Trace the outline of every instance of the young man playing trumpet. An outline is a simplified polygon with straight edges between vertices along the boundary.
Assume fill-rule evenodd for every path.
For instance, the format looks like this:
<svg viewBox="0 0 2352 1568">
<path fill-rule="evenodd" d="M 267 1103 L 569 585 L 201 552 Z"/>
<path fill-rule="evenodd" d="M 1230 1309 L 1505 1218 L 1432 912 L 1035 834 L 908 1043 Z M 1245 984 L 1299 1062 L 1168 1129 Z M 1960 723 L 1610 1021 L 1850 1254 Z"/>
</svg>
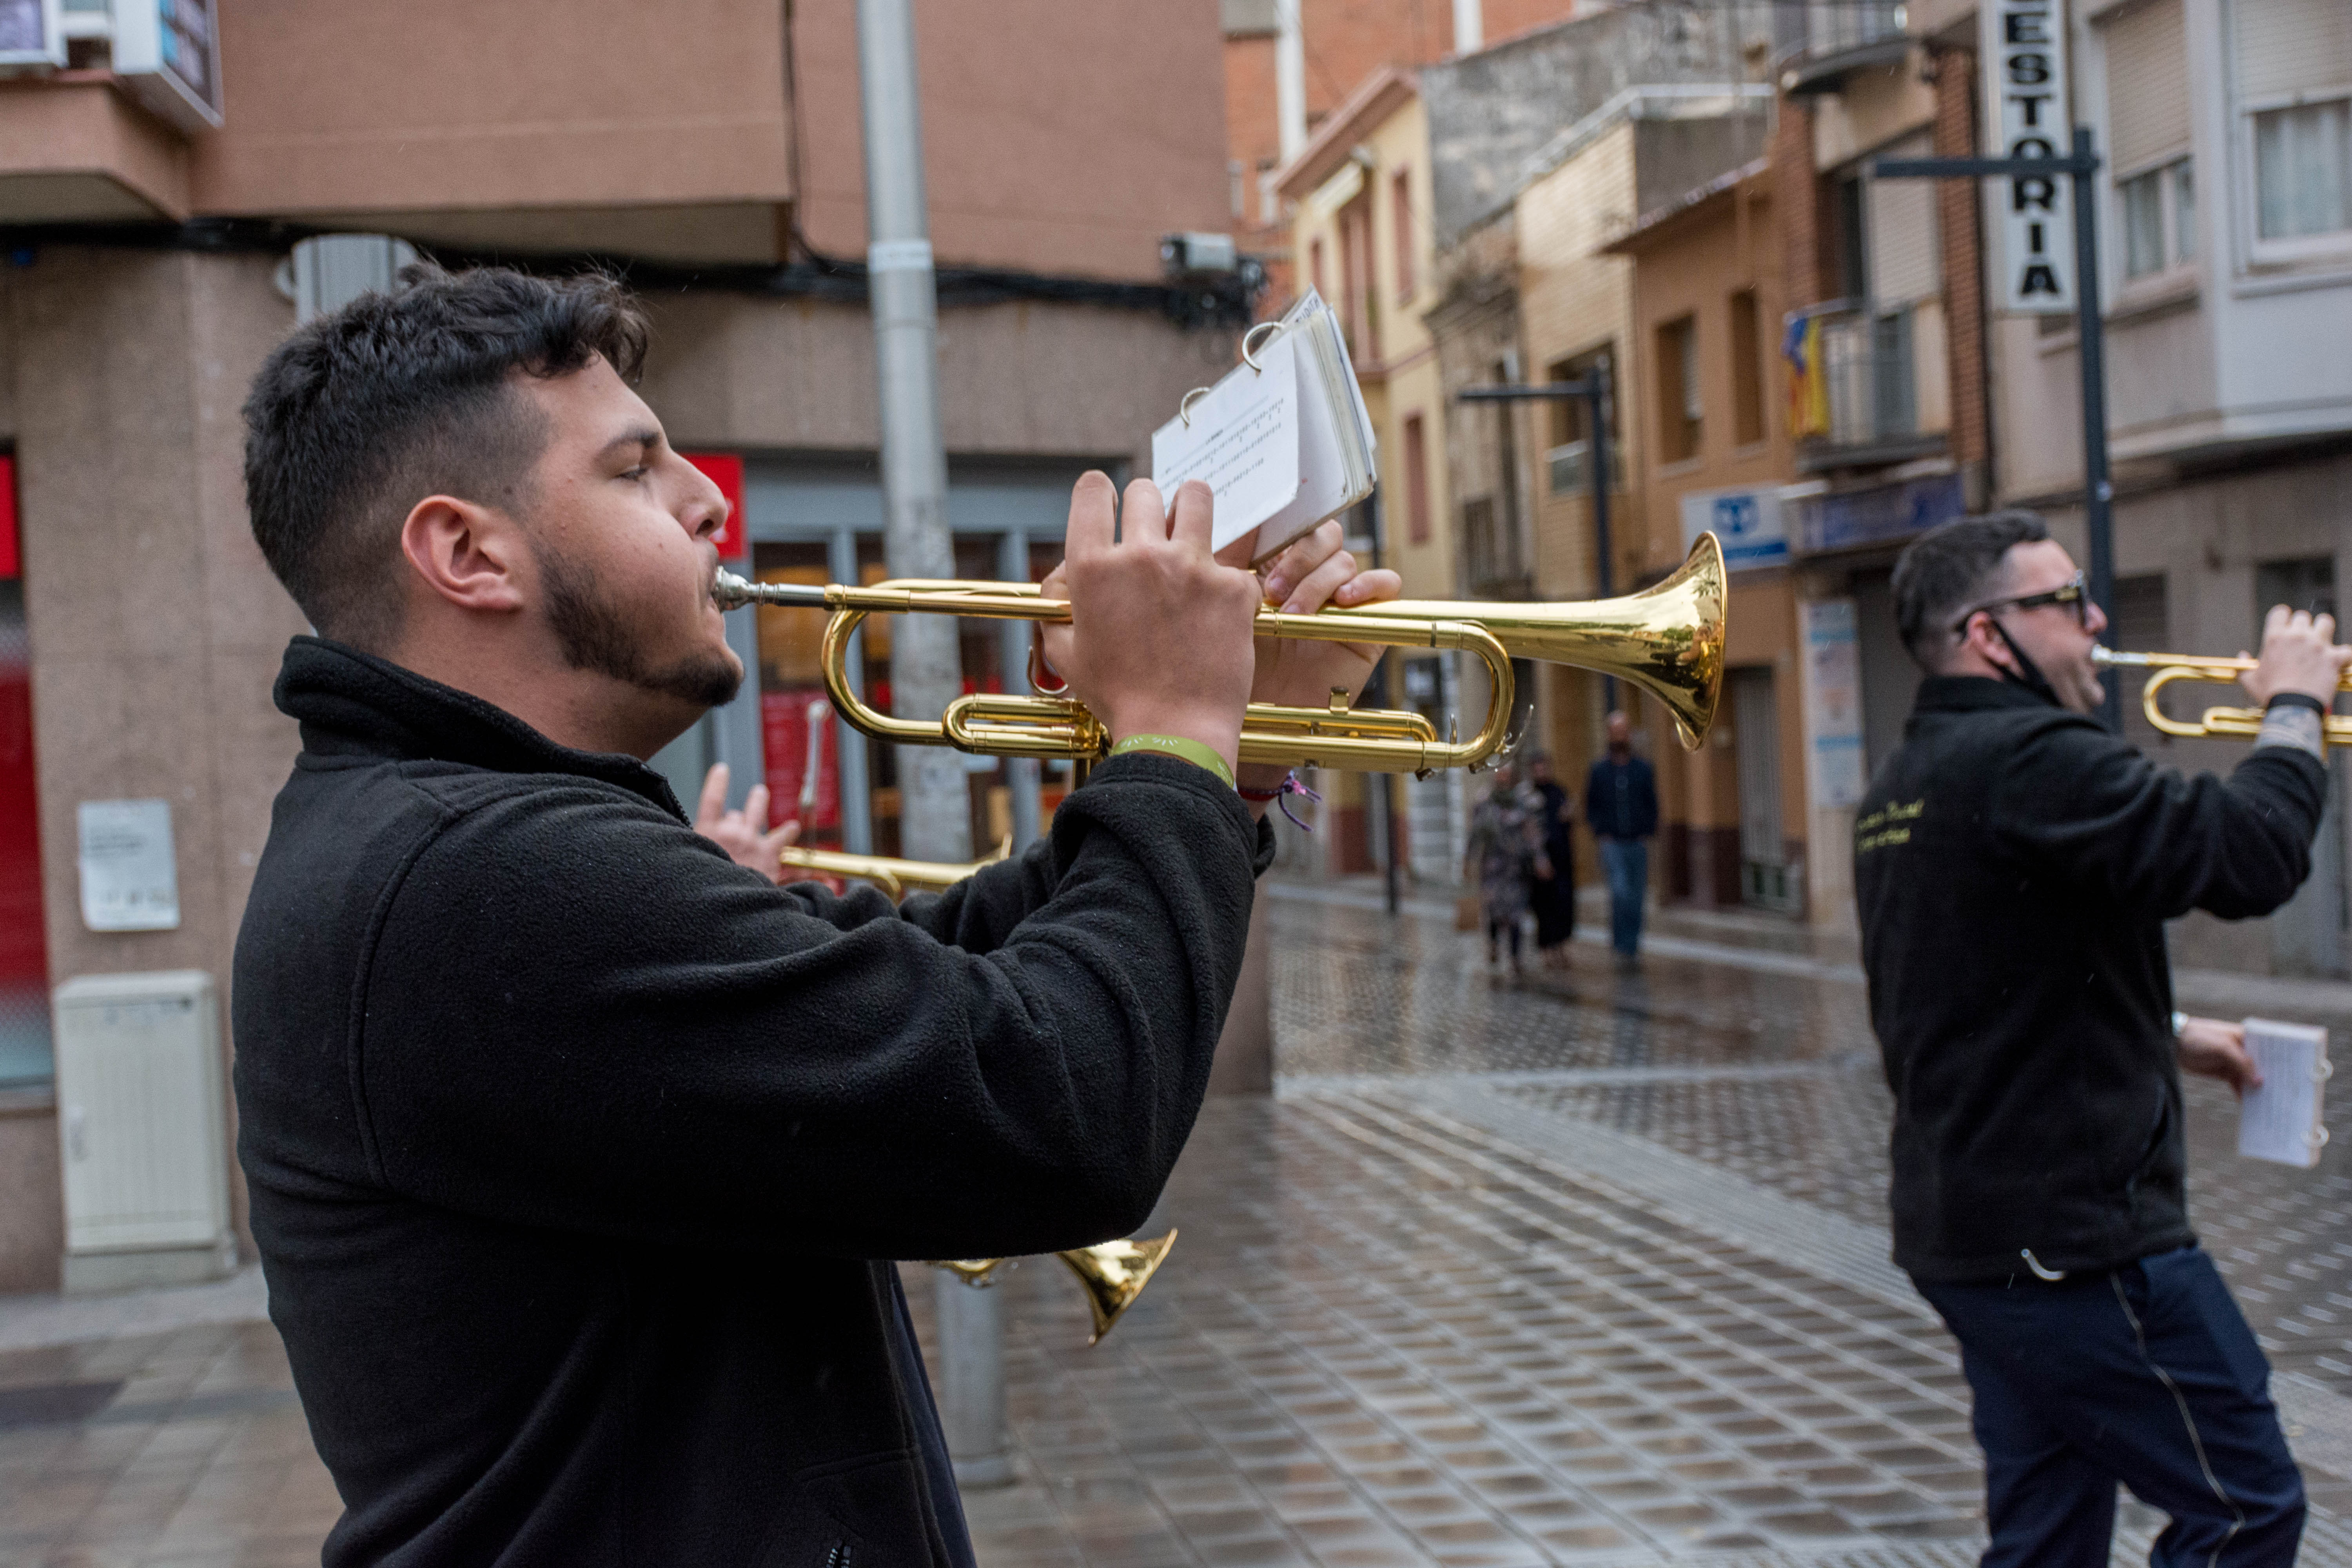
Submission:
<svg viewBox="0 0 2352 1568">
<path fill-rule="evenodd" d="M 1196 1115 L 1271 839 L 1231 782 L 1245 700 L 1306 701 L 1369 670 L 1361 653 L 1315 643 L 1254 658 L 1257 580 L 1211 557 L 1208 494 L 1129 486 L 1117 531 L 1109 481 L 1089 474 L 1073 494 L 1066 578 L 1074 620 L 1055 663 L 1117 739 L 1144 744 L 1101 765 L 1030 854 L 905 909 L 748 871 L 689 826 L 647 758 L 741 680 L 710 594 L 724 504 L 630 388 L 646 329 L 617 285 L 426 269 L 300 330 L 268 359 L 248 401 L 247 490 L 256 539 L 319 633 L 289 646 L 275 695 L 303 734 L 249 898 L 234 973 L 240 1150 L 272 1304 L 315 1440 L 347 1507 L 323 1553 L 334 1564 L 970 1564 L 971 1554 L 892 1259 L 1043 1253 L 1123 1235 L 1143 1221 Z M 1301 609 L 1393 595 L 1393 578 L 1357 572 L 1328 534 L 1284 565 Z"/>
</svg>

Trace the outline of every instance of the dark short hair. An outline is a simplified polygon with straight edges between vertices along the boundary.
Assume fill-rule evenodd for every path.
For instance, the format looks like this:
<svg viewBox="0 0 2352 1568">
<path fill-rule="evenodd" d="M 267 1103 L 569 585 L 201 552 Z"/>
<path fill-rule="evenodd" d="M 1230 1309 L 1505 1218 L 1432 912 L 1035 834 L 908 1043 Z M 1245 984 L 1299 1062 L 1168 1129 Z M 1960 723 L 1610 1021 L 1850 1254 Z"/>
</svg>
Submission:
<svg viewBox="0 0 2352 1568">
<path fill-rule="evenodd" d="M 397 292 L 371 292 L 302 326 L 267 358 L 245 405 L 247 498 L 254 535 L 272 570 L 320 634 L 378 650 L 398 634 L 398 531 L 416 501 L 437 492 L 509 509 L 527 500 L 530 472 L 548 437 L 544 422 L 511 385 L 514 372 L 548 378 L 575 372 L 601 354 L 626 379 L 637 375 L 647 342 L 646 321 L 618 280 L 600 273 L 553 280 L 497 267 L 452 273 L 423 261 L 403 268 Z"/>
<path fill-rule="evenodd" d="M 1950 642 L 1951 625 L 1974 606 L 1998 595 L 2003 561 L 2009 550 L 2019 544 L 2044 542 L 2051 536 L 2042 516 L 2030 510 L 2007 510 L 1949 522 L 1923 534 L 1904 551 L 1893 570 L 1892 585 L 1898 632 L 1914 660 L 1933 673 Z"/>
</svg>

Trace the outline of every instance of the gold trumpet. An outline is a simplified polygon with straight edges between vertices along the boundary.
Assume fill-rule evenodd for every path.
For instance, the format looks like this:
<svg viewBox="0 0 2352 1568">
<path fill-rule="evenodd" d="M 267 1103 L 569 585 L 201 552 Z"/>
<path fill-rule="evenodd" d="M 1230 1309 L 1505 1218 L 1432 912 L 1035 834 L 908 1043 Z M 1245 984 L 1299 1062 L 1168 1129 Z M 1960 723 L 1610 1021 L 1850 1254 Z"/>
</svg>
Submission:
<svg viewBox="0 0 2352 1568">
<path fill-rule="evenodd" d="M 1179 1232 L 1173 1229 L 1156 1238 L 1118 1240 L 1057 1252 L 1056 1256 L 1081 1282 L 1094 1323 L 1088 1344 L 1097 1344 L 1142 1290 L 1172 1246 Z M 782 850 L 781 862 L 787 867 L 868 880 L 896 902 L 911 889 L 941 889 L 1009 857 L 1012 840 L 1008 835 L 991 856 L 969 864 L 950 864 L 793 847 Z M 991 1287 L 1004 1258 L 933 1260 L 931 1266 L 945 1270 L 974 1289 Z"/>
<path fill-rule="evenodd" d="M 1298 616 L 1261 609 L 1256 636 L 1468 651 L 1481 659 L 1490 675 L 1486 719 L 1469 740 L 1440 739 L 1427 718 L 1411 710 L 1354 709 L 1346 691 L 1334 689 L 1328 709 L 1251 704 L 1240 737 L 1243 763 L 1416 773 L 1480 764 L 1508 742 L 1514 703 L 1514 657 L 1565 664 L 1622 679 L 1661 701 L 1672 712 L 1684 746 L 1696 749 L 1716 716 L 1723 678 L 1727 581 L 1719 542 L 1703 533 L 1677 572 L 1643 593 L 1601 601 L 1542 604 L 1400 600 Z M 753 583 L 721 569 L 711 594 L 722 610 L 755 604 L 829 610 L 822 657 L 825 689 L 845 721 L 875 739 L 898 743 L 949 744 L 975 754 L 1014 757 L 1100 759 L 1112 740 L 1097 718 L 1074 699 L 972 693 L 953 700 L 937 723 L 895 718 L 867 706 L 852 687 L 846 663 L 851 635 L 872 614 L 930 613 L 1055 624 L 1069 620 L 1067 602 L 1045 599 L 1033 584 L 900 579 L 866 587 Z"/>
<path fill-rule="evenodd" d="M 861 879 L 873 884 L 893 902 L 901 901 L 910 890 L 941 890 L 1010 856 L 1011 839 L 1008 835 L 989 856 L 967 864 L 932 862 L 793 846 L 782 850 L 781 861 L 785 867 L 833 876 Z"/>
<path fill-rule="evenodd" d="M 2153 670 L 2143 690 L 2143 710 L 2150 724 L 2165 734 L 2186 738 L 2255 739 L 2265 717 L 2263 710 L 2247 707 L 2216 706 L 2208 708 L 2196 722 L 2174 719 L 2163 710 L 2160 694 L 2170 685 L 2181 682 L 2234 685 L 2241 675 L 2255 668 L 2259 661 L 2252 658 L 2125 652 L 2095 646 L 2093 662 L 2103 668 L 2146 668 Z M 2352 718 L 2331 715 L 2323 719 L 2323 739 L 2326 745 L 2352 745 Z M 2340 681 L 2338 690 L 2352 690 L 2352 671 Z"/>
</svg>

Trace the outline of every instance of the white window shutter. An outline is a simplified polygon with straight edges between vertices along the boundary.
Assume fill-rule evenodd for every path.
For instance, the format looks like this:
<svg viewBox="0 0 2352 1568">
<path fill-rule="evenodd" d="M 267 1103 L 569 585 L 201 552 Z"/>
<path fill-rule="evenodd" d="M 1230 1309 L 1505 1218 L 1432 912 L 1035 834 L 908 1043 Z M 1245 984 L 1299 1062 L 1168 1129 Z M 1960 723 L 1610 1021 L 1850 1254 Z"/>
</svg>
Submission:
<svg viewBox="0 0 2352 1568">
<path fill-rule="evenodd" d="M 1882 307 L 1906 304 L 1935 296 L 1940 289 L 1939 240 L 1935 195 L 1937 183 L 1926 180 L 1866 180 L 1864 197 L 1869 291 L 1874 303 Z M 1922 133 L 1885 149 L 1880 156 L 1925 157 L 1932 154 L 1932 140 Z"/>
<path fill-rule="evenodd" d="M 2114 169 L 2126 173 L 2188 149 L 2191 136 L 2185 34 L 2181 0 L 2155 0 L 2128 11 L 2104 26 L 2109 153 Z"/>
<path fill-rule="evenodd" d="M 2253 105 L 2352 87 L 2352 6 L 2344 0 L 2231 0 L 2237 82 L 2241 101 Z"/>
</svg>

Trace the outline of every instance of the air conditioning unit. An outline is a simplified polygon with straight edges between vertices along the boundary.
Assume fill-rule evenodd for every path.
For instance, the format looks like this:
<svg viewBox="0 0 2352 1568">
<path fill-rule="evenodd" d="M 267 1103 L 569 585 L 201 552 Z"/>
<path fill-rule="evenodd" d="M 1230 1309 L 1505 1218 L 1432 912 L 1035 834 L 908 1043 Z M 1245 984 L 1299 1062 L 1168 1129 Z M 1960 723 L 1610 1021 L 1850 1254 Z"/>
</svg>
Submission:
<svg viewBox="0 0 2352 1568">
<path fill-rule="evenodd" d="M 229 1209 L 226 1100 L 217 996 L 212 976 L 197 970 L 76 977 L 57 987 L 54 998 L 57 1094 L 67 1229 L 63 1287 L 69 1295 L 225 1278 L 237 1264 Z"/>
</svg>

